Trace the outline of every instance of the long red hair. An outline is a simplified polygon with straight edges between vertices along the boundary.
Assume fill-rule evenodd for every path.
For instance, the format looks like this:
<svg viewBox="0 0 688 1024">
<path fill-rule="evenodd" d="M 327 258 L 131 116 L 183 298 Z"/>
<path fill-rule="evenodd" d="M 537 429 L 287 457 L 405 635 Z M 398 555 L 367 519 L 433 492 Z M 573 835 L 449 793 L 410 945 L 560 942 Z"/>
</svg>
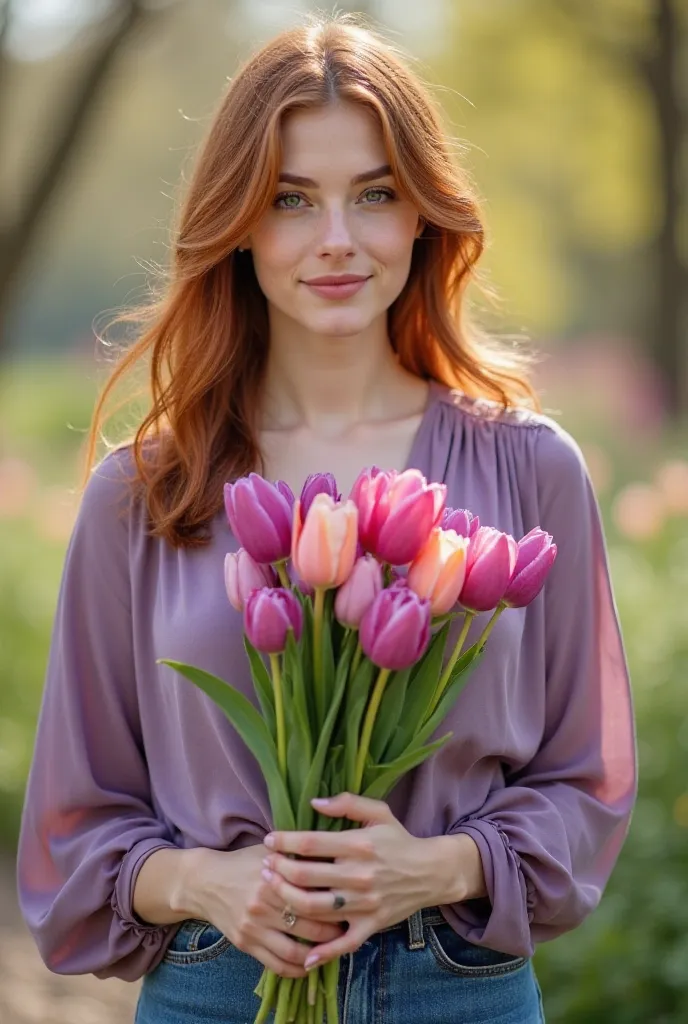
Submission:
<svg viewBox="0 0 688 1024">
<path fill-rule="evenodd" d="M 142 364 L 147 365 L 149 407 L 130 442 L 137 470 L 136 485 L 143 489 L 153 532 L 178 547 L 206 544 L 209 523 L 221 507 L 224 482 L 263 467 L 254 417 L 268 352 L 269 336 L 266 300 L 259 287 L 250 255 L 236 250 L 274 200 L 280 168 L 280 123 L 288 111 L 344 100 L 365 104 L 378 117 L 394 177 L 427 223 L 421 240 L 415 244 L 408 282 L 388 313 L 389 336 L 402 365 L 413 373 L 510 406 L 538 403 L 525 372 L 525 357 L 481 334 L 469 320 L 465 298 L 468 283 L 477 279 L 476 266 L 486 243 L 478 203 L 464 172 L 455 163 L 438 111 L 425 87 L 388 43 L 348 17 L 320 20 L 278 35 L 241 67 L 223 97 L 199 153 L 179 213 L 163 294 L 149 305 L 119 314 L 112 323 L 137 323 L 139 336 L 123 353 L 98 398 L 88 439 L 87 474 L 93 466 L 109 400 L 120 380 Z"/>
</svg>

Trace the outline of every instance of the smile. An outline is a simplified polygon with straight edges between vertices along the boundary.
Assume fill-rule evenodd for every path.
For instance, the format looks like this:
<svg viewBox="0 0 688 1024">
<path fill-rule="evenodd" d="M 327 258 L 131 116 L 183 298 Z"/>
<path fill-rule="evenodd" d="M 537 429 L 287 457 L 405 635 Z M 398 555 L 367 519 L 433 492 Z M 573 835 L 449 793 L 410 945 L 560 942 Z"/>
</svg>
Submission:
<svg viewBox="0 0 688 1024">
<path fill-rule="evenodd" d="M 347 299 L 358 293 L 370 278 L 357 275 L 346 275 L 334 276 L 316 278 L 302 282 L 314 292 L 324 298 L 339 300 Z"/>
</svg>

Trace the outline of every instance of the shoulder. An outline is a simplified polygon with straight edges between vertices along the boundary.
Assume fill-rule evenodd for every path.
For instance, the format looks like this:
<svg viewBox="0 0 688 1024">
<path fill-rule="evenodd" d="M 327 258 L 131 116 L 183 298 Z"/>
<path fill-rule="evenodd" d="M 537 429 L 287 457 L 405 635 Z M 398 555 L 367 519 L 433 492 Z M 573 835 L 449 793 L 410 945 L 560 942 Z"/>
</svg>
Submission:
<svg viewBox="0 0 688 1024">
<path fill-rule="evenodd" d="M 77 518 L 77 528 L 100 535 L 125 533 L 136 501 L 135 486 L 137 478 L 135 462 L 130 447 L 126 446 L 112 451 L 93 469 L 82 495 Z"/>
<path fill-rule="evenodd" d="M 584 456 L 579 445 L 572 435 L 555 420 L 549 416 L 524 407 L 512 407 L 505 409 L 498 403 L 487 399 L 470 397 L 458 389 L 443 388 L 439 400 L 453 410 L 457 418 L 470 423 L 475 428 L 496 431 L 516 445 L 525 439 L 529 442 L 528 447 L 533 453 L 537 480 L 545 485 L 568 480 L 578 482 L 588 477 Z"/>
</svg>

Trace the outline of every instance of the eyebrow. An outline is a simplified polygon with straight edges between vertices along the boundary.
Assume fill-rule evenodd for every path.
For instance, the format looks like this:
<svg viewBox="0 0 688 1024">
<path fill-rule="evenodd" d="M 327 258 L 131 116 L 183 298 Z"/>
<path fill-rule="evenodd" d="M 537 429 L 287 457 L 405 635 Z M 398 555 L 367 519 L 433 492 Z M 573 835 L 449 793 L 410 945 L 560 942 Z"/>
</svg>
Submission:
<svg viewBox="0 0 688 1024">
<path fill-rule="evenodd" d="M 359 184 L 374 180 L 383 177 L 390 176 L 392 172 L 390 165 L 386 164 L 378 167 L 355 176 L 351 181 L 352 185 Z M 317 182 L 312 179 L 287 172 L 281 172 L 278 181 L 290 184 L 313 188 L 319 187 Z"/>
</svg>

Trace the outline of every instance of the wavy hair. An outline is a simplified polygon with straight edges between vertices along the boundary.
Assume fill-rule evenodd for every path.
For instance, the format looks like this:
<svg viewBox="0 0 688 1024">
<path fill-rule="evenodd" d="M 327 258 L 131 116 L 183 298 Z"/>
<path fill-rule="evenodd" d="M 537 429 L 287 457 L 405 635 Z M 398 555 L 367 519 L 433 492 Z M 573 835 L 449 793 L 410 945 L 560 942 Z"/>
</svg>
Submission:
<svg viewBox="0 0 688 1024">
<path fill-rule="evenodd" d="M 144 492 L 153 535 L 162 536 L 176 547 L 202 546 L 209 540 L 209 523 L 222 506 L 223 482 L 252 471 L 265 471 L 253 418 L 267 360 L 269 339 L 267 305 L 255 275 L 251 255 L 236 248 L 271 205 L 278 183 L 281 153 L 280 125 L 287 112 L 343 100 L 363 104 L 377 116 L 395 179 L 427 224 L 414 248 L 408 281 L 388 312 L 388 334 L 402 366 L 412 373 L 509 406 L 539 404 L 525 372 L 527 360 L 512 347 L 485 336 L 469 319 L 465 292 L 472 279 L 485 291 L 475 268 L 486 244 L 477 200 L 465 173 L 456 163 L 437 108 L 426 88 L 391 44 L 347 16 L 322 20 L 279 34 L 246 62 L 226 90 L 200 149 L 180 206 L 163 293 L 145 306 L 120 313 L 111 323 L 137 323 L 137 338 L 120 356 L 96 403 L 87 446 L 87 474 L 93 466 L 109 400 L 121 380 L 143 365 L 149 377 L 146 394 L 148 409 L 130 441 L 136 468 L 135 482 Z"/>
</svg>

